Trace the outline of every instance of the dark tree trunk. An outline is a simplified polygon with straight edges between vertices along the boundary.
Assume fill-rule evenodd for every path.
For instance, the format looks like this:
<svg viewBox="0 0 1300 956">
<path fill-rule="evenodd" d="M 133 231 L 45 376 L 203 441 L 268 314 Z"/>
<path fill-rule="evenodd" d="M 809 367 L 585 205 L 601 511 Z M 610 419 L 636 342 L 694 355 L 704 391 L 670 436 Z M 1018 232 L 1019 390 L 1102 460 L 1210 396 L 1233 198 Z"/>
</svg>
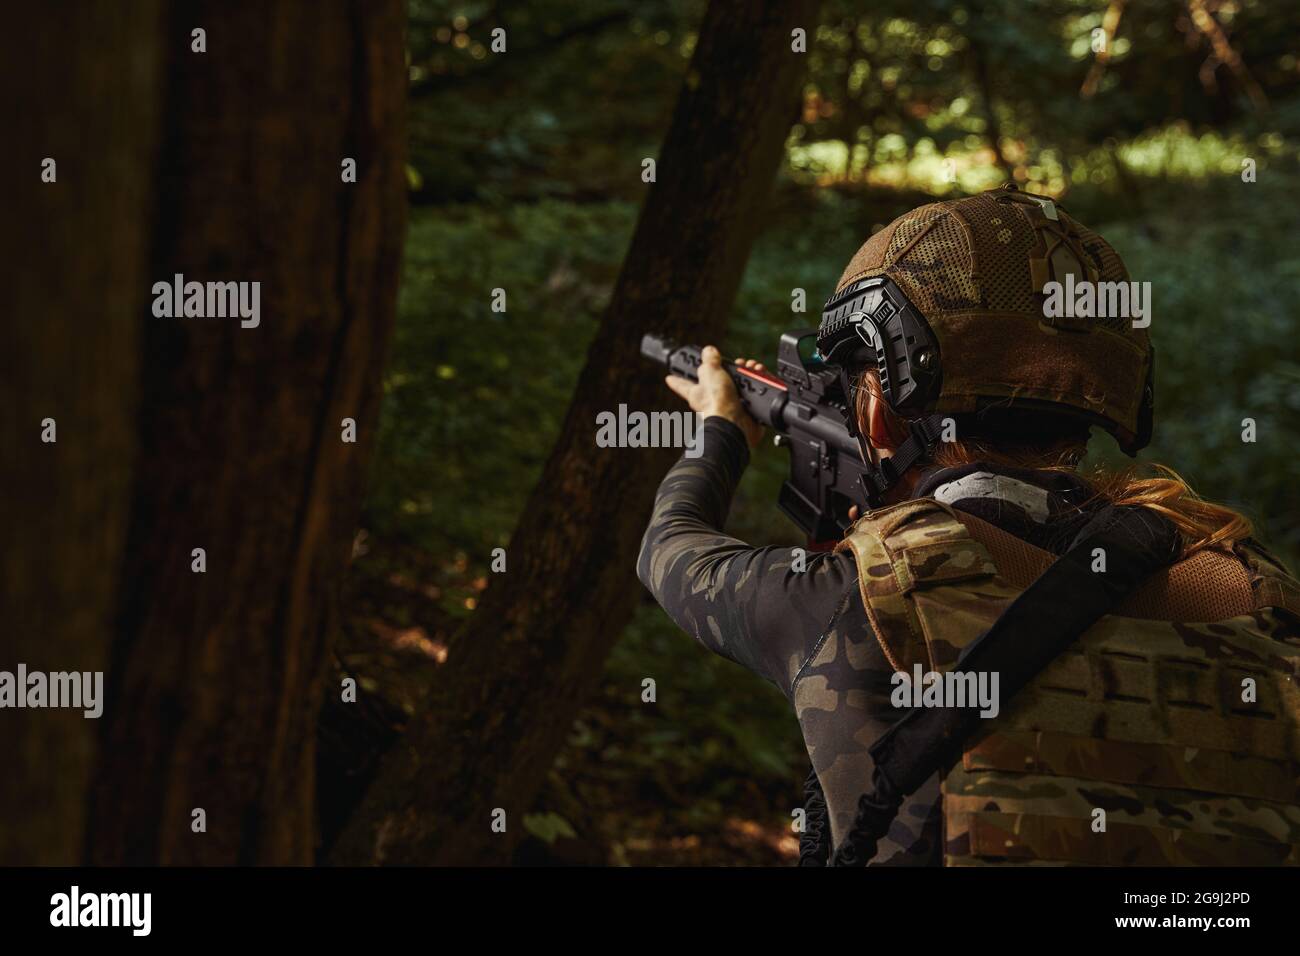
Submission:
<svg viewBox="0 0 1300 956">
<path fill-rule="evenodd" d="M 239 318 L 155 318 L 145 312 L 140 454 L 88 845 L 94 863 L 310 863 L 314 853 L 314 740 L 339 582 L 348 560 L 377 413 L 379 381 L 393 323 L 404 228 L 404 4 L 399 0 L 306 4 L 211 1 L 174 13 L 164 28 L 165 96 L 149 280 L 261 282 L 261 325 L 243 329 Z M 207 53 L 191 52 L 191 29 L 206 26 Z M 341 182 L 344 158 L 356 159 L 356 183 Z M 356 420 L 356 444 L 341 440 L 345 417 Z M 206 573 L 191 570 L 196 547 L 206 551 Z M 196 808 L 206 814 L 206 833 L 191 830 Z M 117 241 L 107 230 L 84 237 L 91 244 Z"/>
<path fill-rule="evenodd" d="M 656 485 L 675 453 L 595 447 L 596 415 L 625 402 L 631 409 L 663 408 L 667 401 L 661 373 L 638 356 L 641 334 L 654 330 L 685 341 L 717 341 L 725 325 L 798 101 L 805 55 L 791 52 L 792 28 L 814 29 L 815 0 L 775 4 L 714 0 L 706 12 L 694 54 L 634 237 L 606 315 L 591 348 L 560 436 L 511 540 L 507 573 L 496 575 L 440 674 L 429 703 L 387 757 L 378 779 L 339 842 L 333 857 L 337 862 L 462 864 L 506 861 L 545 773 L 641 593 L 633 563 Z M 507 810 L 506 834 L 491 831 L 494 808 Z M 626 688 L 628 706 L 639 706 L 640 686 Z M 639 158 L 627 157 L 628 175 L 638 175 Z"/>
<path fill-rule="evenodd" d="M 3 51 L 5 229 L 0 230 L 0 260 L 7 264 L 6 315 L 0 323 L 0 453 L 3 457 L 5 546 L 1 549 L 0 668 L 13 672 L 19 662 L 39 671 L 103 671 L 111 639 L 115 582 L 125 533 L 134 450 L 140 311 L 146 299 L 151 150 L 155 119 L 155 69 L 159 45 L 157 4 L 135 3 L 129 13 L 106 4 L 83 6 L 62 17 L 40 3 L 7 8 Z M 79 863 L 98 725 L 78 710 L 4 710 L 0 715 L 4 766 L 0 778 L 0 865 Z M 47 156 L 55 161 L 55 182 L 42 182 L 42 163 Z M 42 443 L 42 421 L 54 419 L 56 443 Z"/>
<path fill-rule="evenodd" d="M 982 43 L 973 38 L 968 38 L 974 74 L 985 116 L 988 141 L 994 153 L 996 163 L 1004 180 L 1008 182 L 1014 182 L 1014 168 L 1006 156 L 1002 144 L 1002 131 L 995 100 L 987 52 Z"/>
</svg>

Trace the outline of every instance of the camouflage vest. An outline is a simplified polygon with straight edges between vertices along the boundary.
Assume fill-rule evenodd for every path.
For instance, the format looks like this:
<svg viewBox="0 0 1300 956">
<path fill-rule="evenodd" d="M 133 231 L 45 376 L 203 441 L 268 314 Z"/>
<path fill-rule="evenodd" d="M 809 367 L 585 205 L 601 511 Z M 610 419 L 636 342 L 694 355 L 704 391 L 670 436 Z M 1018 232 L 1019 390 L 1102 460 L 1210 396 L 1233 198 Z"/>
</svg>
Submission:
<svg viewBox="0 0 1300 956">
<path fill-rule="evenodd" d="M 967 741 L 962 757 L 942 775 L 945 865 L 1061 863 L 1112 865 L 1298 864 L 1300 851 L 1300 585 L 1260 549 L 1240 545 L 1233 551 L 1203 551 L 1152 577 L 1112 615 L 1104 617 Z M 879 643 L 895 670 L 949 671 L 959 655 L 1055 557 L 983 521 L 930 499 L 917 499 L 866 514 L 839 546 L 855 553 L 863 602 Z"/>
</svg>

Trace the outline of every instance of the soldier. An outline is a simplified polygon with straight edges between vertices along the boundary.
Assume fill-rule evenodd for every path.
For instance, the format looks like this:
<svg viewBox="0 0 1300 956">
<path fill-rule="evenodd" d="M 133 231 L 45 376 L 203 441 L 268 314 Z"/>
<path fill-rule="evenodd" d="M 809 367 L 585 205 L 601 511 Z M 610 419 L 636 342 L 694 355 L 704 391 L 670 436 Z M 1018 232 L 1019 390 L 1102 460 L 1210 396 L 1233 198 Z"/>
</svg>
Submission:
<svg viewBox="0 0 1300 956">
<path fill-rule="evenodd" d="M 1253 540 L 1245 517 L 1197 497 L 1173 471 L 1080 474 L 1092 425 L 1108 429 L 1130 456 L 1150 441 L 1153 355 L 1144 320 L 1043 306 L 1060 286 L 1128 282 L 1128 272 L 1112 246 L 1053 202 L 1011 187 L 912 210 L 870 238 L 850 261 L 824 314 L 817 345 L 822 359 L 841 368 L 864 458 L 892 478 L 883 506 L 861 516 L 834 551 L 797 556 L 787 547 L 752 547 L 721 532 L 733 492 L 763 429 L 744 411 L 716 348 L 706 348 L 698 384 L 670 376 L 667 384 L 704 418 L 702 457 L 679 460 L 661 484 L 638 562 L 639 577 L 676 623 L 711 649 L 775 682 L 794 706 L 812 762 L 808 827 L 800 862 L 879 865 L 1086 864 L 1296 864 L 1300 851 L 1300 584 Z M 1001 649 L 1028 658 L 1055 624 L 1079 618 L 1079 638 L 1047 659 L 911 793 L 881 793 L 880 741 L 921 696 L 915 678 L 941 690 L 963 650 L 997 623 L 1022 594 L 1019 630 L 1006 623 Z M 1119 550 L 1167 551 L 1161 571 L 1102 600 L 1088 583 L 1051 593 L 1041 582 L 1123 518 Z M 1098 582 L 1113 572 L 1117 556 L 1095 546 L 1081 557 Z"/>
</svg>

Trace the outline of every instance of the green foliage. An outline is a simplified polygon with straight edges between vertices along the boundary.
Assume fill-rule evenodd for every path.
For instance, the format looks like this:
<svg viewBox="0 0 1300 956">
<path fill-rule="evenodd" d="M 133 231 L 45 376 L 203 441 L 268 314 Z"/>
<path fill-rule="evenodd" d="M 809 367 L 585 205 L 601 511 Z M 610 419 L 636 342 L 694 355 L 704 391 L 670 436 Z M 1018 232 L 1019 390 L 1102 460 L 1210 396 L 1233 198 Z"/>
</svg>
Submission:
<svg viewBox="0 0 1300 956">
<path fill-rule="evenodd" d="M 483 564 L 492 547 L 506 544 L 522 499 L 534 482 L 558 430 L 571 391 L 630 234 L 635 208 L 623 202 L 577 205 L 547 200 L 508 208 L 451 207 L 434 214 L 416 213 L 410 226 L 393 357 L 387 373 L 380 435 L 365 518 L 376 530 L 445 554 L 468 552 Z M 505 291 L 505 311 L 492 311 L 494 288 Z"/>
<path fill-rule="evenodd" d="M 1271 170 L 1254 184 L 1243 183 L 1238 176 L 1221 178 L 1209 187 L 1148 203 L 1149 215 L 1141 222 L 1117 223 L 1103 232 L 1123 255 L 1134 279 L 1152 281 L 1155 307 L 1151 330 L 1157 353 L 1157 423 L 1153 444 L 1140 458 L 1173 466 L 1204 497 L 1233 504 L 1257 520 L 1259 537 L 1295 569 L 1300 555 L 1300 500 L 1296 493 L 1295 449 L 1300 446 L 1300 349 L 1296 344 L 1295 305 L 1289 300 L 1300 273 L 1300 251 L 1294 242 L 1295 220 L 1276 212 L 1300 208 L 1293 165 Z M 1259 436 L 1254 444 L 1242 443 L 1244 418 L 1255 419 Z"/>
<path fill-rule="evenodd" d="M 528 814 L 524 816 L 523 823 L 525 830 L 545 843 L 550 844 L 563 837 L 574 838 L 576 834 L 569 822 L 557 813 L 547 812 L 548 813 Z"/>
<path fill-rule="evenodd" d="M 640 781 L 686 813 L 707 820 L 751 785 L 797 798 L 799 780 L 806 770 L 807 757 L 790 707 L 778 689 L 685 638 L 651 602 L 641 605 L 607 664 L 599 705 L 588 709 L 576 724 L 570 751 L 599 753 L 609 776 Z M 642 682 L 647 676 L 656 680 L 656 702 L 641 702 Z"/>
<path fill-rule="evenodd" d="M 422 181 L 415 202 L 525 200 L 551 197 L 576 199 L 639 198 L 639 159 L 656 155 L 673 103 L 703 4 L 700 0 L 531 0 L 526 4 L 448 2 L 444 0 L 414 0 L 410 5 L 410 50 L 412 85 L 411 157 Z M 494 29 L 504 29 L 508 52 L 499 56 L 489 52 Z"/>
</svg>

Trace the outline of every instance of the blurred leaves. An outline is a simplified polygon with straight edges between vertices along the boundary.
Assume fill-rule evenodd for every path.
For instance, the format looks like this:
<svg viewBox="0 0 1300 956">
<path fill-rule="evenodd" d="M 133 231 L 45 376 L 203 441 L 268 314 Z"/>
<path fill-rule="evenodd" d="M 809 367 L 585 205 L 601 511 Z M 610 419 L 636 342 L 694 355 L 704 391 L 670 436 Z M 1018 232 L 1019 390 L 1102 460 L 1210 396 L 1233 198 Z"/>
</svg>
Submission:
<svg viewBox="0 0 1300 956">
<path fill-rule="evenodd" d="M 576 838 L 576 834 L 571 825 L 563 817 L 556 813 L 528 814 L 523 817 L 524 827 L 529 833 L 548 844 L 554 843 L 558 839 L 562 837 Z"/>
</svg>

